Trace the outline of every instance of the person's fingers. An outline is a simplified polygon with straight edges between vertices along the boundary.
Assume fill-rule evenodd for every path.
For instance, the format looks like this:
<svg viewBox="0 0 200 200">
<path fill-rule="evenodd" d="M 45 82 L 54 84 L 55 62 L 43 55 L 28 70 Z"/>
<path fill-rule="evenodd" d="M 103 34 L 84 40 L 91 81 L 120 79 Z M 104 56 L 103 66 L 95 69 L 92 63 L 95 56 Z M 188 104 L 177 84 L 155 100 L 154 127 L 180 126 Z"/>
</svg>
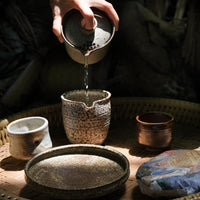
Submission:
<svg viewBox="0 0 200 200">
<path fill-rule="evenodd" d="M 63 44 L 64 40 L 61 33 L 63 32 L 61 31 L 62 25 L 62 17 L 63 17 L 65 13 L 74 8 L 80 11 L 83 17 L 83 19 L 81 22 L 82 27 L 83 27 L 90 30 L 95 26 L 94 18 L 94 14 L 91 8 L 94 7 L 103 11 L 104 11 L 113 22 L 115 26 L 116 31 L 118 30 L 119 18 L 112 4 L 104 0 L 70 0 L 62 2 L 58 1 L 51 0 L 51 5 L 53 12 L 54 19 L 53 22 L 53 30 L 54 34 L 58 37 L 59 41 Z"/>
<path fill-rule="evenodd" d="M 94 18 L 94 14 L 91 9 L 91 8 L 87 6 L 82 6 L 84 7 L 80 7 L 80 11 L 83 17 L 83 20 L 81 22 L 82 27 L 89 30 L 93 29 L 94 25 L 95 25 Z"/>
<path fill-rule="evenodd" d="M 61 22 L 62 20 L 60 16 L 55 16 L 53 22 L 53 32 L 57 37 L 62 44 L 64 41 L 64 40 L 61 33 L 61 27 L 62 29 L 61 25 L 62 27 Z"/>
<path fill-rule="evenodd" d="M 107 14 L 110 19 L 111 19 L 114 24 L 116 31 L 117 31 L 119 27 L 118 28 L 119 22 L 119 18 L 117 13 L 114 8 L 112 4 L 104 0 L 90 0 L 89 3 L 89 7 L 94 7 L 99 9 L 100 10 L 101 10 Z"/>
<path fill-rule="evenodd" d="M 119 25 L 119 18 L 117 13 L 112 5 L 113 4 L 111 4 L 107 2 L 107 4 L 103 10 L 105 12 L 106 12 L 110 19 L 113 21 L 116 31 L 118 31 Z"/>
</svg>

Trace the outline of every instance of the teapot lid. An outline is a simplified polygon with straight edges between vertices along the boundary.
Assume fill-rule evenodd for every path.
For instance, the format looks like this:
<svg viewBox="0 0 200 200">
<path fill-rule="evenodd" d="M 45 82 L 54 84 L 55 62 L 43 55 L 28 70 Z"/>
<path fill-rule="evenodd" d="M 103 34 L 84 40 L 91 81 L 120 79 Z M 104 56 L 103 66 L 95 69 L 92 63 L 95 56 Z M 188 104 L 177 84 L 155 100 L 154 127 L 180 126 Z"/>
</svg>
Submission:
<svg viewBox="0 0 200 200">
<path fill-rule="evenodd" d="M 95 22 L 95 27 L 91 30 L 87 30 L 82 27 L 81 24 L 83 17 L 79 11 L 74 9 L 73 9 L 66 14 L 63 19 L 62 25 L 63 27 L 62 32 L 63 38 L 64 36 L 65 41 L 73 47 L 78 49 L 84 54 L 97 48 L 100 48 L 106 45 L 112 38 L 114 34 L 115 30 L 114 26 L 112 22 L 107 16 L 105 13 L 96 9 L 93 9 Z"/>
</svg>

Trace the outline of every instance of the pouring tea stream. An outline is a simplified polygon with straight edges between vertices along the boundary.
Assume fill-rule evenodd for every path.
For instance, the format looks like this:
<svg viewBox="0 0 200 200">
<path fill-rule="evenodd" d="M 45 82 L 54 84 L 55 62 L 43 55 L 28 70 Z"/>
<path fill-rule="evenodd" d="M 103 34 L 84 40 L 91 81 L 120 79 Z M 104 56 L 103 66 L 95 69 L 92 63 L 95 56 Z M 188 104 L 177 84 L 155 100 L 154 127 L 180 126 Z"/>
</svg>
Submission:
<svg viewBox="0 0 200 200">
<path fill-rule="evenodd" d="M 74 9 L 70 11 L 64 16 L 62 24 L 62 35 L 64 39 L 66 51 L 73 60 L 81 64 L 84 64 L 84 83 L 86 94 L 86 100 L 88 97 L 88 65 L 96 63 L 100 61 L 106 54 L 110 44 L 115 32 L 115 28 L 113 23 L 105 13 L 97 9 L 93 9 L 94 17 L 94 25 L 93 29 L 89 30 L 83 28 L 81 24 L 83 17 L 79 11 Z"/>
</svg>

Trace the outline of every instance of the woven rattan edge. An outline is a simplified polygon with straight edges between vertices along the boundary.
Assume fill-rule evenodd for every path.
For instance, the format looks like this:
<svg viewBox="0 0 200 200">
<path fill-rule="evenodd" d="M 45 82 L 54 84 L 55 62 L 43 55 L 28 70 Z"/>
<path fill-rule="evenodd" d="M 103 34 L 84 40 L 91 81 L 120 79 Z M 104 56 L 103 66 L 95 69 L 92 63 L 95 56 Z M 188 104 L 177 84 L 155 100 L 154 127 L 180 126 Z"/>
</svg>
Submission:
<svg viewBox="0 0 200 200">
<path fill-rule="evenodd" d="M 194 117 L 198 116 L 198 119 L 200 119 L 200 104 L 192 102 L 182 100 L 174 99 L 163 98 L 141 97 L 113 97 L 111 98 L 112 108 L 112 113 L 114 118 L 122 118 L 126 117 L 131 118 L 138 114 L 148 111 L 153 111 L 151 110 L 169 112 L 174 115 L 175 115 L 179 118 L 180 114 L 188 115 L 190 112 Z M 10 122 L 18 118 L 19 118 L 36 115 L 41 115 L 48 118 L 50 116 L 51 118 L 55 117 L 54 120 L 55 118 L 60 125 L 61 120 L 62 122 L 61 109 L 61 103 L 56 103 L 58 104 L 47 105 L 39 107 L 26 110 L 7 116 L 7 120 Z M 135 115 L 133 116 L 133 111 Z"/>
<path fill-rule="evenodd" d="M 161 111 L 165 112 L 170 113 L 174 116 L 175 120 L 175 121 L 187 124 L 192 126 L 199 127 L 200 127 L 200 104 L 192 102 L 182 100 L 163 98 L 140 97 L 138 97 L 130 98 L 132 97 L 128 98 L 113 98 L 112 101 L 112 117 L 115 119 L 129 119 L 135 119 L 136 115 L 146 112 L 151 111 Z"/>
<path fill-rule="evenodd" d="M 112 110 L 112 119 L 135 119 L 136 115 L 142 113 L 149 111 L 161 111 L 170 113 L 174 116 L 177 121 L 188 124 L 193 126 L 200 127 L 200 104 L 186 101 L 182 100 L 162 98 L 137 97 L 129 97 L 117 98 L 113 97 L 115 98 L 111 98 Z M 57 103 L 59 104 L 48 105 L 30 109 L 22 111 L 6 117 L 7 122 L 10 122 L 17 119 L 30 116 L 41 116 L 46 117 L 49 121 L 50 126 L 60 126 L 62 123 L 61 107 L 61 103 Z M 176 200 L 185 200 L 200 199 L 200 193 L 195 193 L 197 194 L 192 194 L 184 197 L 176 198 Z M 0 189 L 0 194 L 6 195 L 1 199 L 5 199 L 9 196 L 14 197 L 20 200 L 20 199 L 27 200 L 24 198 L 18 197 L 11 194 L 11 195 L 3 193 Z M 8 142 L 8 140 L 4 140 L 4 142 Z M 0 122 L 5 119 L 1 119 Z M 1 139 L 1 133 L 0 136 Z M 4 128 L 5 131 L 5 127 Z"/>
<path fill-rule="evenodd" d="M 0 121 L 0 147 L 10 141 L 9 140 L 9 139 L 6 127 L 7 127 L 8 123 L 9 123 L 7 119 L 4 119 Z"/>
<path fill-rule="evenodd" d="M 53 125 L 58 124 L 60 124 L 61 120 L 61 103 L 56 103 L 58 104 L 47 105 L 34 108 L 33 108 L 16 113 L 13 114 L 9 116 L 7 116 L 7 120 L 10 122 L 11 122 L 17 119 L 32 116 L 40 116 L 45 117 L 49 120 L 49 124 L 53 123 Z"/>
</svg>

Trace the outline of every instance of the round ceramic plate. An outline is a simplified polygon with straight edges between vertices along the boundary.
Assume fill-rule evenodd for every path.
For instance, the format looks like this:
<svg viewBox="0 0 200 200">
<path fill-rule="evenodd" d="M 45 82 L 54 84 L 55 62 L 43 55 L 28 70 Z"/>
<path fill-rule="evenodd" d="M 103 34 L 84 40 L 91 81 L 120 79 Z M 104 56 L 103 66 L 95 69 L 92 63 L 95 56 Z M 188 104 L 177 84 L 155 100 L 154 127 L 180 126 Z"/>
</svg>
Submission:
<svg viewBox="0 0 200 200">
<path fill-rule="evenodd" d="M 31 185 L 34 190 L 45 193 L 49 196 L 62 199 L 81 199 L 94 198 L 102 196 L 112 192 L 120 188 L 125 183 L 129 176 L 129 163 L 126 157 L 121 153 L 113 149 L 97 145 L 75 144 L 77 145 L 67 145 L 53 148 L 37 155 L 28 161 L 25 167 L 25 172 L 27 184 Z"/>
</svg>

